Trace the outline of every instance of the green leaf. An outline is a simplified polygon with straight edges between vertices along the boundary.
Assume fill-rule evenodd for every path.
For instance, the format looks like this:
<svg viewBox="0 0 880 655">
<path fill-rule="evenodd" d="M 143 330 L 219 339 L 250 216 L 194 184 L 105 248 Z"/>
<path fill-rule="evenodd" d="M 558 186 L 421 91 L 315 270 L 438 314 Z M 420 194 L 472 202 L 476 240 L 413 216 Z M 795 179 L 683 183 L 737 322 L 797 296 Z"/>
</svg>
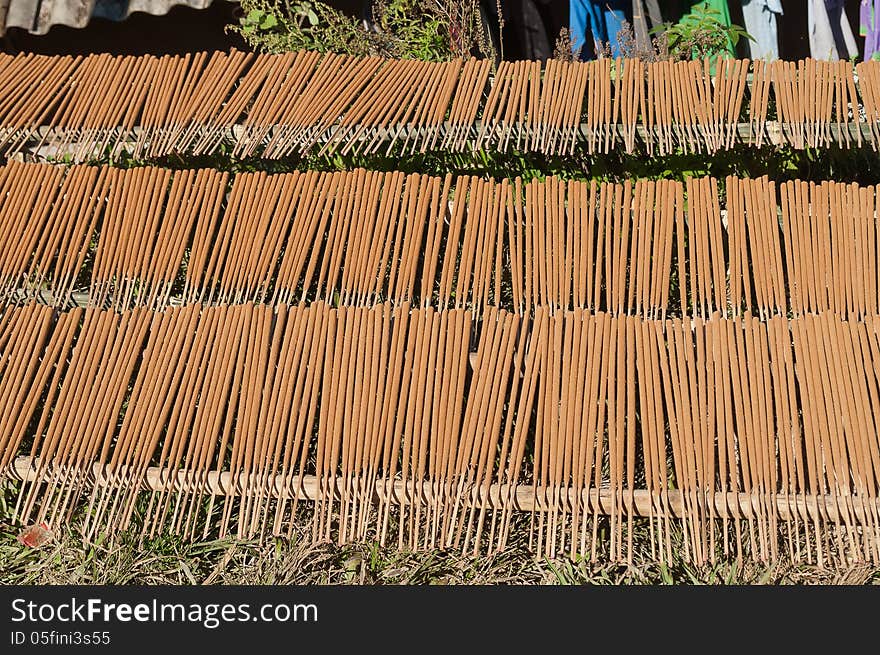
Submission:
<svg viewBox="0 0 880 655">
<path fill-rule="evenodd" d="M 308 8 L 307 13 L 307 17 L 309 22 L 311 26 L 316 26 L 319 22 L 317 14 L 310 8 Z"/>
<path fill-rule="evenodd" d="M 278 21 L 274 14 L 267 14 L 264 18 L 260 25 L 261 29 L 270 29 L 278 25 Z"/>
<path fill-rule="evenodd" d="M 665 23 L 661 24 L 654 27 L 649 30 L 649 34 L 656 34 L 673 29 L 673 25 L 670 21 Z"/>
<path fill-rule="evenodd" d="M 247 15 L 245 20 L 250 23 L 259 23 L 264 15 L 264 11 L 257 9 L 252 9 Z"/>
</svg>

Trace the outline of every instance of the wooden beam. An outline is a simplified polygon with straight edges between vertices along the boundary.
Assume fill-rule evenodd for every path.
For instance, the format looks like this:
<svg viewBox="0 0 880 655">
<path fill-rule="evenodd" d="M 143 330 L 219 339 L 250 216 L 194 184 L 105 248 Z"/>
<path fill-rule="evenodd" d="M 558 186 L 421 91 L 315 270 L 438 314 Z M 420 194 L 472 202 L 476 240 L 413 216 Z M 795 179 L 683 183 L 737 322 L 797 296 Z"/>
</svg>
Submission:
<svg viewBox="0 0 880 655">
<path fill-rule="evenodd" d="M 714 513 L 717 518 L 738 518 L 746 519 L 758 517 L 775 506 L 778 517 L 783 520 L 819 516 L 826 522 L 836 523 L 845 521 L 840 508 L 844 507 L 858 518 L 871 511 L 880 512 L 880 499 L 867 499 L 856 496 L 781 494 L 763 498 L 758 493 L 715 493 L 701 498 L 695 493 L 691 500 L 691 505 L 701 505 L 708 516 L 710 503 L 714 503 Z M 674 489 L 654 495 L 645 489 L 625 490 L 617 500 L 611 488 L 582 490 L 581 497 L 589 512 L 608 515 L 622 506 L 626 514 L 631 501 L 633 514 L 642 517 L 662 517 L 664 505 L 675 518 L 685 516 L 685 505 L 682 492 Z M 240 489 L 249 485 L 248 474 L 242 474 L 235 480 L 231 473 L 211 471 L 195 474 L 182 470 L 171 473 L 154 467 L 147 470 L 142 482 L 144 491 L 200 491 L 212 495 L 238 495 Z M 516 510 L 540 512 L 547 508 L 532 485 L 506 485 L 492 484 L 485 490 L 473 489 L 466 495 L 465 505 L 487 506 L 492 509 L 501 509 L 508 505 Z M 271 478 L 268 491 L 275 498 L 295 498 L 313 502 L 319 498 L 319 480 L 315 475 L 297 476 L 276 475 Z M 377 492 L 373 499 L 376 504 L 385 499 L 389 493 L 391 502 L 398 505 L 403 497 L 408 505 L 418 487 L 398 480 L 391 482 L 378 478 L 376 485 Z M 11 478 L 31 482 L 35 480 L 39 460 L 19 456 L 7 473 Z M 102 466 L 96 463 L 92 470 L 93 483 L 98 486 L 108 485 L 108 479 Z M 421 484 L 421 502 L 430 503 L 435 498 L 431 482 Z M 561 501 L 570 507 L 578 492 L 569 488 L 560 490 Z M 337 478 L 332 482 L 335 498 L 339 499 L 342 480 Z M 124 468 L 117 471 L 118 476 L 124 474 Z"/>
<path fill-rule="evenodd" d="M 25 145 L 19 152 L 18 159 L 44 161 L 59 158 L 79 148 L 78 141 L 68 139 L 62 151 L 52 144 L 52 132 L 55 128 L 46 126 L 35 129 L 30 145 Z M 360 141 L 370 141 L 377 139 L 381 141 L 418 139 L 424 132 L 424 127 L 403 125 L 391 128 L 366 128 L 356 134 L 353 139 Z M 845 142 L 844 132 L 848 131 L 852 144 L 857 143 L 860 135 L 862 147 L 872 147 L 874 137 L 870 123 L 859 123 L 844 124 L 828 123 L 829 132 L 839 144 Z M 762 132 L 762 142 L 778 146 L 791 142 L 786 136 L 787 126 L 777 121 L 767 121 Z M 735 143 L 754 144 L 758 136 L 752 123 L 738 123 L 736 127 Z M 246 133 L 243 125 L 235 125 L 215 130 L 226 142 L 236 143 Z M 333 139 L 339 126 L 328 126 L 318 138 L 315 144 L 322 144 Z M 482 121 L 477 120 L 468 129 L 467 143 L 472 143 L 482 128 Z M 603 127 L 603 136 L 610 128 L 620 139 L 630 127 L 620 124 Z M 577 131 L 583 143 L 591 137 L 593 131 L 588 124 L 582 123 Z M 121 142 L 133 148 L 142 130 L 135 126 L 130 132 L 128 139 Z M 638 124 L 634 129 L 640 141 L 647 142 L 645 126 Z M 441 139 L 452 127 L 446 122 L 439 131 Z M 271 128 L 267 134 L 267 139 L 271 138 L 277 128 Z M 102 153 L 95 151 L 94 158 L 99 159 Z M 519 129 L 528 129 L 523 123 Z M 510 127 L 516 131 L 517 124 Z"/>
</svg>

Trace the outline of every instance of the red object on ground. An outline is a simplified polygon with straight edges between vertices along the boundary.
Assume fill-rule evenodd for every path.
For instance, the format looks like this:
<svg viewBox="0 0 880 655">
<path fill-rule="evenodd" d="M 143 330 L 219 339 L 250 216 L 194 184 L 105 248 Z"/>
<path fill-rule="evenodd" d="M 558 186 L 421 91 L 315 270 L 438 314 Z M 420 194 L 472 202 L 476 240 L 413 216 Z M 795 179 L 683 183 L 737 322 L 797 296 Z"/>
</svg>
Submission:
<svg viewBox="0 0 880 655">
<path fill-rule="evenodd" d="M 51 539 L 52 534 L 45 522 L 33 525 L 29 527 L 18 537 L 18 541 L 24 545 L 34 548 L 38 548 L 43 545 Z"/>
</svg>

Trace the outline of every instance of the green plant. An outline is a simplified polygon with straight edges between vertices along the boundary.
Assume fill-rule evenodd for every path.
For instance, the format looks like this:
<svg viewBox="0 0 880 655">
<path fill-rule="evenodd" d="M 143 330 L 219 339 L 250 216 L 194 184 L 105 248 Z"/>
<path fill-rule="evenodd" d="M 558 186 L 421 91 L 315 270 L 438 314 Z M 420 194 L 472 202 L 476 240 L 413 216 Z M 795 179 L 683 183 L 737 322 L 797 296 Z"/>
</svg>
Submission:
<svg viewBox="0 0 880 655">
<path fill-rule="evenodd" d="M 719 18 L 721 13 L 710 7 L 708 1 L 693 7 L 692 11 L 684 16 L 675 24 L 668 22 L 652 29 L 651 33 L 665 35 L 669 55 L 675 59 L 702 59 L 727 53 L 731 54 L 741 38 L 754 39 L 743 27 L 734 24 L 726 26 Z"/>
<path fill-rule="evenodd" d="M 294 2 L 290 0 L 242 0 L 241 4 L 244 14 L 237 25 L 228 26 L 230 30 L 237 32 L 256 50 L 275 53 L 304 49 L 361 56 L 372 55 L 431 61 L 441 61 L 477 53 L 494 58 L 494 51 L 481 17 L 477 0 L 376 0 L 372 6 L 370 28 L 356 18 L 348 16 L 317 0 Z"/>
<path fill-rule="evenodd" d="M 335 52 L 363 56 L 382 50 L 381 40 L 377 35 L 367 32 L 357 20 L 342 13 L 317 0 L 313 1 L 291 2 L 287 0 L 243 0 L 241 4 L 244 13 L 238 25 L 229 26 L 229 30 L 237 32 L 256 50 L 275 53 L 305 49 L 323 52 Z"/>
<path fill-rule="evenodd" d="M 448 60 L 453 54 L 449 19 L 433 9 L 440 3 L 432 3 L 426 11 L 418 0 L 377 0 L 373 6 L 374 23 L 378 33 L 389 37 L 390 54 L 398 57 L 433 61 Z"/>
</svg>

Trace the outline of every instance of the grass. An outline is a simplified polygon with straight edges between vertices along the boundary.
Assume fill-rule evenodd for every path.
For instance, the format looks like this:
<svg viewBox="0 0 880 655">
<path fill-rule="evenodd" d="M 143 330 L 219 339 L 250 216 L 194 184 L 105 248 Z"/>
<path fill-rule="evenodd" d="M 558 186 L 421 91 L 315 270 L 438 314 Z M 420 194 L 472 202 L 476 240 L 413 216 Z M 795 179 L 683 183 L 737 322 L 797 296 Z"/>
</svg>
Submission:
<svg viewBox="0 0 880 655">
<path fill-rule="evenodd" d="M 711 565 L 699 567 L 677 558 L 670 567 L 652 560 L 643 533 L 632 564 L 610 562 L 605 553 L 598 553 L 596 561 L 536 558 L 528 549 L 527 521 L 521 521 L 507 549 L 491 556 L 471 557 L 448 551 L 411 552 L 373 543 L 338 545 L 327 543 L 313 544 L 308 537 L 309 523 L 298 525 L 292 539 L 271 539 L 263 543 L 230 539 L 187 542 L 170 533 L 154 539 L 141 539 L 134 531 L 121 534 L 111 544 L 105 540 L 87 541 L 75 524 L 62 529 L 53 540 L 36 550 L 17 541 L 22 527 L 15 525 L 4 504 L 0 504 L 0 585 L 108 584 L 179 585 L 224 584 L 247 585 L 316 585 L 339 584 L 377 585 L 488 584 L 538 585 L 803 584 L 880 584 L 880 569 L 860 564 L 825 569 L 784 561 L 766 564 L 722 558 Z M 673 531 L 673 544 L 681 543 L 682 535 Z"/>
<path fill-rule="evenodd" d="M 377 171 L 398 171 L 443 176 L 448 173 L 499 179 L 520 177 L 525 181 L 553 176 L 565 179 L 617 182 L 629 179 L 673 179 L 682 181 L 690 177 L 713 176 L 722 182 L 727 175 L 753 178 L 765 175 L 778 184 L 790 180 L 820 181 L 827 180 L 854 182 L 864 185 L 880 183 L 880 159 L 870 146 L 849 149 L 836 146 L 820 149 L 804 149 L 766 144 L 761 147 L 739 143 L 732 148 L 710 153 L 686 153 L 680 150 L 670 154 L 649 156 L 643 149 L 629 154 L 619 151 L 591 155 L 582 150 L 562 157 L 529 152 L 484 150 L 453 153 L 440 151 L 411 154 L 407 152 L 377 153 L 367 155 L 347 154 L 293 156 L 277 160 L 262 159 L 258 156 L 243 159 L 235 158 L 224 148 L 210 156 L 174 155 L 158 158 L 139 159 L 123 154 L 111 162 L 106 156 L 95 159 L 91 164 L 112 164 L 120 169 L 151 165 L 173 169 L 210 168 L 236 173 L 258 171 L 281 173 L 297 170 L 344 171 L 361 168 Z"/>
</svg>

